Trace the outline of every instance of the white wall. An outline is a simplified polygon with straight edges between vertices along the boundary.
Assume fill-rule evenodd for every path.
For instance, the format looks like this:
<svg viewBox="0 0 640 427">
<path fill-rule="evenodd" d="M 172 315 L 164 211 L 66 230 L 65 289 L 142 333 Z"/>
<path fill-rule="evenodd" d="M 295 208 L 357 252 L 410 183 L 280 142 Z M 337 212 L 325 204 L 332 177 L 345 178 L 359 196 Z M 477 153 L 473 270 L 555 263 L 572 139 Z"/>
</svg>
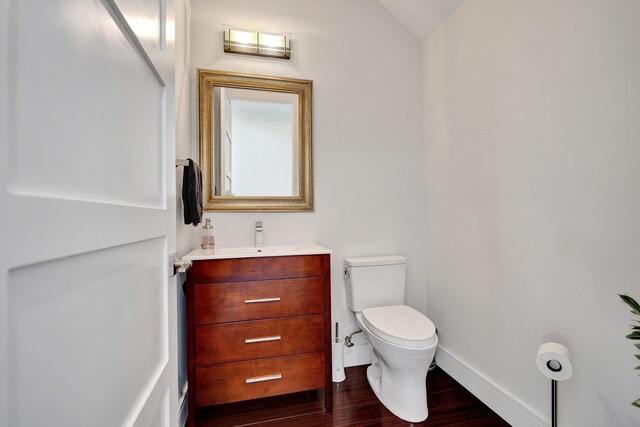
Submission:
<svg viewBox="0 0 640 427">
<path fill-rule="evenodd" d="M 192 102 L 190 88 L 190 0 L 175 0 L 176 35 L 175 46 L 176 63 L 175 86 L 176 110 L 175 114 L 176 122 L 176 158 L 183 159 L 192 157 L 191 138 L 191 106 Z M 184 225 L 183 216 L 183 208 L 181 199 L 183 167 L 176 167 L 176 227 L 177 231 L 176 246 L 179 256 L 184 255 L 194 248 L 194 242 L 198 235 L 197 229 L 191 225 Z M 179 376 L 178 385 L 181 402 L 186 402 L 183 393 L 186 389 L 187 381 L 186 348 L 186 302 L 182 286 L 178 286 L 178 308 L 177 312 L 178 322 L 178 370 Z M 185 281 L 186 275 L 182 274 L 179 278 L 179 285 Z M 186 417 L 186 409 L 182 410 L 181 416 Z M 192 158 L 197 160 L 197 156 Z"/>
<path fill-rule="evenodd" d="M 176 42 L 175 46 L 176 52 L 176 158 L 181 159 L 191 158 L 197 161 L 197 147 L 193 145 L 194 134 L 192 135 L 193 122 L 198 118 L 191 113 L 198 99 L 192 96 L 191 55 L 191 0 L 176 0 Z M 183 255 L 194 249 L 194 242 L 201 230 L 191 225 L 185 225 L 183 218 L 183 208 L 181 199 L 183 167 L 176 167 L 176 193 L 178 198 L 177 207 L 177 244 L 179 255 Z"/>
<path fill-rule="evenodd" d="M 549 419 L 549 383 L 535 368 L 536 347 L 544 341 L 557 340 L 573 351 L 574 376 L 560 385 L 559 426 L 639 426 L 640 411 L 629 404 L 640 396 L 640 381 L 632 343 L 625 339 L 631 315 L 615 294 L 624 291 L 640 299 L 640 16 L 640 2 L 633 0 L 602 1 L 598 0 L 489 0 L 464 2 L 424 43 L 425 157 L 428 208 L 420 214 L 427 219 L 427 311 L 439 330 L 442 347 L 543 417 Z"/>
<path fill-rule="evenodd" d="M 342 336 L 355 326 L 355 321 L 346 308 L 342 268 L 343 258 L 347 256 L 400 253 L 408 257 L 408 303 L 421 311 L 425 312 L 425 252 L 424 194 L 422 130 L 421 44 L 376 2 L 368 0 L 275 0 L 267 2 L 259 0 L 232 1 L 192 0 L 192 63 L 194 67 L 313 80 L 315 213 L 223 213 L 207 214 L 212 217 L 217 244 L 253 244 L 254 220 L 264 221 L 264 245 L 282 242 L 316 242 L 333 249 L 332 270 L 334 320 L 341 322 Z M 220 40 L 222 24 L 252 28 L 277 30 L 294 33 L 292 61 L 223 54 Z M 353 355 L 349 354 L 346 362 L 354 361 Z M 193 153 L 197 152 L 194 132 Z M 195 105 L 192 111 L 195 131 Z"/>
</svg>

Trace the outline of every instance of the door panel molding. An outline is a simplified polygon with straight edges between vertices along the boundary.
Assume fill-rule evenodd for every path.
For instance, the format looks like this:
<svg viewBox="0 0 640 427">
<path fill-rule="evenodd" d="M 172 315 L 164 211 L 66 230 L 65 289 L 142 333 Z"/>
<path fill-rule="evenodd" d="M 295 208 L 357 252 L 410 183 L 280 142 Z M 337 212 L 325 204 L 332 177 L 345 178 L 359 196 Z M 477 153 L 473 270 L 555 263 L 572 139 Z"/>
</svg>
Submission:
<svg viewBox="0 0 640 427">
<path fill-rule="evenodd" d="M 8 344 L 9 364 L 13 367 L 9 374 L 10 425 L 118 425 L 137 414 L 157 388 L 165 388 L 170 359 L 169 348 L 170 336 L 167 310 L 169 296 L 166 270 L 155 261 L 166 253 L 166 238 L 161 238 L 79 255 L 11 270 L 9 274 L 9 337 Z M 38 410 L 34 411 L 33 402 L 38 402 Z"/>
<path fill-rule="evenodd" d="M 173 100 L 167 92 L 167 83 L 173 87 L 170 57 L 159 56 L 157 60 L 152 60 L 122 16 L 105 0 L 52 0 L 45 2 L 30 0 L 13 0 L 11 11 L 13 22 L 9 39 L 9 130 L 10 180 L 11 192 L 17 194 L 147 207 L 166 208 L 167 178 L 165 167 L 170 125 L 167 121 L 167 103 Z"/>
</svg>

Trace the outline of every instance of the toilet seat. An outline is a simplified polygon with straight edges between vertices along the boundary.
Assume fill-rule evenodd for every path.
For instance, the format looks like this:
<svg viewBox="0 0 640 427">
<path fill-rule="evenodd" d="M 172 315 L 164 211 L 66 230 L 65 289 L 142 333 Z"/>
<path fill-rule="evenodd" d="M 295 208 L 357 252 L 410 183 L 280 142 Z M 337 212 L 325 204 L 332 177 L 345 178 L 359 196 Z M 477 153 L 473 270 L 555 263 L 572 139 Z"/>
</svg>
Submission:
<svg viewBox="0 0 640 427">
<path fill-rule="evenodd" d="M 414 348 L 427 347 L 436 342 L 436 334 L 435 327 L 431 320 L 416 310 L 410 307 L 402 305 L 388 306 L 369 308 L 362 310 L 362 321 L 374 334 L 387 341 L 397 345 Z"/>
</svg>

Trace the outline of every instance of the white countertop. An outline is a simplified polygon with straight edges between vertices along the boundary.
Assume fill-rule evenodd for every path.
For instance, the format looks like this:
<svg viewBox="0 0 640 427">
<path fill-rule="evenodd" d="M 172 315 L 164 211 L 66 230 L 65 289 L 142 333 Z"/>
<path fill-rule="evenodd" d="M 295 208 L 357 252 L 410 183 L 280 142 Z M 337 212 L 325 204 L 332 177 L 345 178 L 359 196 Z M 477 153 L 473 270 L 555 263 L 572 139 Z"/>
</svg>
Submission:
<svg viewBox="0 0 640 427">
<path fill-rule="evenodd" d="M 261 247 L 249 246 L 216 246 L 212 249 L 203 249 L 199 248 L 194 250 L 181 258 L 187 261 L 239 258 L 269 257 L 280 256 L 313 255 L 324 254 L 331 254 L 332 250 L 319 245 L 306 243 L 307 244 L 289 244 L 267 245 Z"/>
</svg>

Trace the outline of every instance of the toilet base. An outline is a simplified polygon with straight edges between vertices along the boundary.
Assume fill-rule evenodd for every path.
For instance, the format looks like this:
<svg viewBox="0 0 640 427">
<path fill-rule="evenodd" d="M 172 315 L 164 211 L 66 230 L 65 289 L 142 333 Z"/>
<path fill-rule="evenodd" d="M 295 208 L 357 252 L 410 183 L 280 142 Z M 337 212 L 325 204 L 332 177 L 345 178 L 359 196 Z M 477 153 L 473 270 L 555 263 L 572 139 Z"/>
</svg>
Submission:
<svg viewBox="0 0 640 427">
<path fill-rule="evenodd" d="M 367 368 L 367 379 L 378 400 L 391 412 L 396 416 L 407 422 L 416 423 L 425 421 L 428 416 L 428 411 L 426 399 L 426 387 L 419 389 L 415 389 L 417 396 L 410 395 L 406 392 L 402 393 L 395 393 L 391 391 L 396 387 L 389 387 L 388 383 L 382 389 L 382 369 L 378 363 L 374 363 Z"/>
<path fill-rule="evenodd" d="M 381 380 L 381 369 L 378 362 L 369 365 L 366 372 L 367 374 L 367 379 L 372 389 L 378 398 L 379 399 L 380 388 Z"/>
<path fill-rule="evenodd" d="M 426 421 L 428 414 L 426 390 L 426 378 L 429 366 L 434 357 L 437 346 L 437 336 L 433 345 L 425 348 L 403 348 L 380 339 L 362 323 L 358 312 L 356 319 L 363 330 L 373 348 L 372 363 L 367 369 L 367 379 L 377 398 L 392 413 L 403 420 L 414 423 Z"/>
</svg>

